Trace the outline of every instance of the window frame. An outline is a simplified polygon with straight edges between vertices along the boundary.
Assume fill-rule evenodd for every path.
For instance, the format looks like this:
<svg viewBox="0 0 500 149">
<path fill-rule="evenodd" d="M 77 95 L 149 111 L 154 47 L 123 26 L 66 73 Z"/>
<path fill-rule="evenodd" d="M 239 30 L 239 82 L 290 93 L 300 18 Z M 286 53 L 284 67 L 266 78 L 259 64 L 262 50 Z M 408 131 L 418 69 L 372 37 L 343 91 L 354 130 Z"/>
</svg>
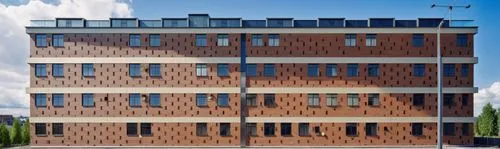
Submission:
<svg viewBox="0 0 500 149">
<path fill-rule="evenodd" d="M 251 38 L 252 38 L 251 40 L 253 48 L 254 47 L 260 47 L 264 46 L 263 39 L 263 34 L 252 34 Z"/>
<path fill-rule="evenodd" d="M 64 107 L 64 94 L 58 93 L 53 93 L 52 96 L 52 103 L 53 107 Z"/>
<path fill-rule="evenodd" d="M 377 123 L 366 123 L 365 126 L 365 135 L 368 136 L 376 136 L 378 135 L 377 130 L 378 132 L 378 128 Z"/>
<path fill-rule="evenodd" d="M 425 43 L 424 44 L 425 40 L 424 34 L 412 34 L 412 47 L 424 47 Z"/>
<path fill-rule="evenodd" d="M 64 34 L 52 34 L 52 46 L 55 47 L 64 47 Z"/>
<path fill-rule="evenodd" d="M 247 64 L 246 68 L 247 68 L 246 72 L 246 76 L 249 77 L 254 77 L 258 75 L 258 74 L 257 70 L 258 66 L 257 64 Z"/>
<path fill-rule="evenodd" d="M 162 77 L 161 64 L 157 63 L 152 63 L 150 64 L 149 65 L 149 76 L 152 77 Z"/>
<path fill-rule="evenodd" d="M 376 39 L 377 35 L 375 34 L 366 34 L 366 46 L 369 47 L 376 47 L 377 43 L 377 37 Z"/>
<path fill-rule="evenodd" d="M 95 77 L 95 75 L 94 64 L 90 63 L 83 63 L 82 66 L 82 76 L 85 77 Z"/>
<path fill-rule="evenodd" d="M 425 75 L 425 64 L 413 64 L 413 76 L 416 77 L 424 77 Z"/>
<path fill-rule="evenodd" d="M 455 72 L 456 68 L 455 64 L 443 64 L 443 76 L 446 77 L 455 77 Z"/>
<path fill-rule="evenodd" d="M 271 47 L 279 47 L 280 45 L 280 35 L 278 34 L 268 34 L 268 46 Z"/>
<path fill-rule="evenodd" d="M 137 130 L 138 126 L 138 123 L 127 123 L 126 125 L 127 131 L 126 129 L 127 136 L 137 136 L 138 134 L 138 128 Z"/>
<path fill-rule="evenodd" d="M 461 77 L 468 77 L 469 75 L 469 65 L 467 64 L 461 64 L 461 69 L 460 74 L 461 72 Z"/>
<path fill-rule="evenodd" d="M 412 136 L 423 136 L 423 123 L 413 123 L 411 124 L 412 126 L 412 130 L 411 132 Z"/>
<path fill-rule="evenodd" d="M 219 132 L 220 136 L 224 137 L 228 137 L 231 136 L 231 127 L 230 123 L 221 123 L 219 124 L 220 126 Z"/>
<path fill-rule="evenodd" d="M 141 45 L 141 35 L 139 34 L 129 34 L 129 47 L 140 47 Z"/>
<path fill-rule="evenodd" d="M 425 94 L 417 93 L 419 94 L 413 94 L 412 103 L 413 106 L 418 106 L 420 107 L 425 106 Z"/>
<path fill-rule="evenodd" d="M 372 93 L 368 94 L 368 100 L 367 102 L 369 106 L 378 106 L 382 105 L 380 103 L 380 94 L 376 93 Z"/>
<path fill-rule="evenodd" d="M 264 94 L 264 106 L 269 107 L 275 107 L 276 105 L 275 98 L 275 94 Z"/>
<path fill-rule="evenodd" d="M 205 34 L 196 34 L 195 37 L 195 45 L 198 47 L 207 47 L 207 35 Z"/>
<path fill-rule="evenodd" d="M 379 64 L 368 64 L 368 68 L 367 69 L 369 78 L 370 77 L 378 77 L 380 73 L 379 72 Z"/>
<path fill-rule="evenodd" d="M 247 133 L 249 136 L 257 136 L 257 124 L 255 123 L 246 123 Z"/>
<path fill-rule="evenodd" d="M 358 136 L 357 125 L 359 124 L 355 123 L 346 123 L 346 128 L 345 126 L 346 132 L 346 136 L 353 137 Z"/>
<path fill-rule="evenodd" d="M 132 77 L 141 77 L 141 64 L 137 63 L 130 63 L 129 66 L 129 76 Z"/>
<path fill-rule="evenodd" d="M 196 76 L 199 77 L 207 77 L 208 75 L 208 71 L 207 64 L 201 63 L 200 64 L 196 64 Z"/>
<path fill-rule="evenodd" d="M 38 77 L 47 77 L 47 64 L 35 64 L 35 76 Z"/>
<path fill-rule="evenodd" d="M 35 34 L 35 46 L 39 48 L 47 47 L 48 46 L 47 39 L 47 35 L 45 34 Z"/>
<path fill-rule="evenodd" d="M 132 107 L 142 107 L 141 96 L 141 94 L 137 93 L 130 93 L 129 96 L 129 106 Z"/>
<path fill-rule="evenodd" d="M 149 34 L 149 46 L 154 47 L 160 47 L 161 45 L 161 35 L 159 34 Z"/>
<path fill-rule="evenodd" d="M 52 76 L 55 77 L 64 77 L 64 64 L 52 64 Z"/>
<path fill-rule="evenodd" d="M 347 64 L 347 77 L 358 77 L 359 75 L 359 64 Z"/>
<path fill-rule="evenodd" d="M 320 76 L 319 65 L 320 64 L 308 64 L 308 69 L 307 73 L 308 77 L 318 77 Z"/>
<path fill-rule="evenodd" d="M 455 123 L 443 123 L 443 136 L 454 136 L 456 135 L 455 130 Z"/>
<path fill-rule="evenodd" d="M 456 46 L 459 47 L 467 47 L 468 45 L 468 38 L 467 34 L 457 34 L 456 37 Z"/>
<path fill-rule="evenodd" d="M 225 93 L 218 93 L 217 96 L 217 106 L 220 107 L 229 107 L 229 94 Z"/>
<path fill-rule="evenodd" d="M 52 135 L 56 136 L 54 137 L 59 137 L 64 136 L 64 124 L 62 123 L 52 123 Z"/>
<path fill-rule="evenodd" d="M 217 37 L 217 46 L 220 46 L 225 47 L 229 46 L 229 35 L 227 34 L 218 34 Z"/>
<path fill-rule="evenodd" d="M 254 107 L 258 106 L 257 103 L 257 95 L 255 94 L 247 94 L 246 97 L 246 103 L 247 107 Z"/>
<path fill-rule="evenodd" d="M 265 77 L 275 77 L 276 75 L 276 68 L 275 64 L 264 64 L 264 71 L 263 73 Z"/>
<path fill-rule="evenodd" d="M 329 77 L 337 77 L 338 75 L 338 65 L 336 64 L 326 64 L 326 76 Z"/>
<path fill-rule="evenodd" d="M 46 94 L 42 93 L 37 93 L 34 95 L 35 101 L 35 106 L 38 108 L 43 108 L 47 107 L 47 98 Z"/>
<path fill-rule="evenodd" d="M 199 107 L 207 107 L 208 105 L 208 95 L 204 93 L 197 93 L 196 96 L 196 106 Z"/>
<path fill-rule="evenodd" d="M 161 94 L 157 93 L 150 93 L 149 96 L 149 105 L 152 107 L 161 107 Z"/>
<path fill-rule="evenodd" d="M 325 97 L 326 105 L 329 107 L 334 107 L 339 106 L 339 99 L 338 94 L 334 93 L 328 93 L 324 96 L 327 96 Z"/>
<path fill-rule="evenodd" d="M 290 123 L 280 123 L 280 129 L 281 127 L 280 132 L 281 136 L 285 136 L 285 137 L 293 135 L 292 134 L 292 124 Z"/>
<path fill-rule="evenodd" d="M 46 123 L 35 123 L 35 135 L 38 136 L 47 136 L 47 128 Z"/>
<path fill-rule="evenodd" d="M 153 136 L 152 129 L 152 123 L 140 123 L 140 132 L 141 136 Z"/>
<path fill-rule="evenodd" d="M 317 93 L 309 93 L 308 96 L 308 106 L 311 107 L 318 107 L 320 106 L 321 98 L 320 100 L 320 95 Z"/>
<path fill-rule="evenodd" d="M 95 107 L 94 96 L 92 93 L 83 93 L 82 96 L 82 107 Z M 89 102 L 88 100 L 92 100 L 90 102 L 92 102 L 92 105 L 86 105 L 88 104 L 85 104 Z"/>
<path fill-rule="evenodd" d="M 277 135 L 275 133 L 275 123 L 264 123 L 264 136 L 269 137 Z"/>
<path fill-rule="evenodd" d="M 229 77 L 230 75 L 229 64 L 225 63 L 221 64 L 217 64 L 217 75 L 220 77 Z"/>
<path fill-rule="evenodd" d="M 208 136 L 208 128 L 207 123 L 196 123 L 196 135 L 199 136 Z"/>
<path fill-rule="evenodd" d="M 309 133 L 310 126 L 309 128 L 309 123 L 299 123 L 298 128 L 299 136 L 310 136 L 310 131 Z"/>
<path fill-rule="evenodd" d="M 347 47 L 355 47 L 356 45 L 357 35 L 355 34 L 345 34 L 344 37 L 344 46 Z"/>
<path fill-rule="evenodd" d="M 347 94 L 347 98 L 348 106 L 351 107 L 359 107 L 360 99 L 359 94 L 352 93 L 348 93 L 350 94 Z"/>
</svg>

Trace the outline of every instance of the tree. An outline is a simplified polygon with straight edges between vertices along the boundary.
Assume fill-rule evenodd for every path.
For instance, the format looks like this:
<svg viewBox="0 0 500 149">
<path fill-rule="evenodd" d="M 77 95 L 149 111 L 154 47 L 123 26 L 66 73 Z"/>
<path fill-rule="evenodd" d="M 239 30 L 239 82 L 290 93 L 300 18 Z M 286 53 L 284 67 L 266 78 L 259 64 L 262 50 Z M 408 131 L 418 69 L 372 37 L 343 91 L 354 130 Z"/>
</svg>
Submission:
<svg viewBox="0 0 500 149">
<path fill-rule="evenodd" d="M 23 126 L 22 137 L 22 143 L 25 144 L 30 144 L 30 125 L 29 120 L 26 120 L 26 121 Z"/>
<path fill-rule="evenodd" d="M 11 136 L 12 144 L 21 144 L 22 139 L 21 128 L 20 123 L 18 118 L 15 118 L 13 124 L 11 131 Z"/>
<path fill-rule="evenodd" d="M 0 134 L 1 138 L 0 139 L 3 144 L 3 147 L 7 147 L 10 146 L 11 143 L 9 131 L 5 124 L 2 123 L 0 126 Z"/>
<path fill-rule="evenodd" d="M 479 135 L 482 136 L 495 136 L 498 134 L 498 130 L 497 119 L 496 111 L 489 102 L 488 104 L 487 104 L 483 107 L 482 112 L 479 116 L 478 119 L 478 124 Z"/>
</svg>

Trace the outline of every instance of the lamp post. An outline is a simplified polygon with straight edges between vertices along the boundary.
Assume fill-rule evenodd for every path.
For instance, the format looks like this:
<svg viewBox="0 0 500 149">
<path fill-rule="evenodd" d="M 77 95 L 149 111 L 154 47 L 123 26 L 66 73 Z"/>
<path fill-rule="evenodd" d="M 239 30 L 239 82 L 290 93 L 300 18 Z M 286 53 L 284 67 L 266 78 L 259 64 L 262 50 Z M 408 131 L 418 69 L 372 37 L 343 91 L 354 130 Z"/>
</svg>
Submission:
<svg viewBox="0 0 500 149">
<path fill-rule="evenodd" d="M 438 149 L 442 149 L 443 145 L 442 140 L 443 142 L 442 136 L 443 138 L 443 131 L 442 110 L 443 103 L 442 92 L 442 60 L 440 44 L 440 37 L 442 25 L 443 25 L 445 21 L 444 17 L 443 19 L 439 24 L 437 28 L 437 83 L 438 109 L 437 118 L 438 116 L 437 131 L 437 147 Z M 467 9 L 471 7 L 471 5 L 462 6 L 450 5 L 438 5 L 435 4 L 431 5 L 431 8 L 440 7 L 444 8 L 448 8 L 448 12 L 449 16 L 448 26 L 452 26 L 452 21 L 451 16 L 453 8 L 465 8 Z"/>
</svg>

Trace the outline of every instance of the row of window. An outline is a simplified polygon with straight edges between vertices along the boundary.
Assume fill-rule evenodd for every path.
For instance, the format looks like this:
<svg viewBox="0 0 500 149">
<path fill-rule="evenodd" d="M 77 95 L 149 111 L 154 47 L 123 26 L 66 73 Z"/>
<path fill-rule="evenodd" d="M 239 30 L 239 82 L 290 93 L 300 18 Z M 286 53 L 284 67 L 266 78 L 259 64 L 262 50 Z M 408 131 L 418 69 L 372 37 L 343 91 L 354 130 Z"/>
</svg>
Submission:
<svg viewBox="0 0 500 149">
<path fill-rule="evenodd" d="M 127 136 L 148 136 L 152 136 L 152 123 L 140 123 L 140 125 L 137 123 L 127 123 L 126 130 Z M 377 123 L 365 123 L 365 136 L 377 136 L 379 129 Z M 424 125 L 421 123 L 411 123 L 411 135 L 416 136 L 422 136 L 424 133 Z M 309 123 L 299 123 L 297 130 L 300 137 L 301 136 L 311 136 L 310 129 L 311 129 Z M 346 128 L 346 136 L 358 136 L 358 123 L 346 123 L 345 130 Z M 219 123 L 219 136 L 231 136 L 231 123 Z M 292 136 L 292 123 L 280 123 L 280 136 Z M 276 136 L 276 128 L 275 123 L 264 123 L 264 136 Z M 196 123 L 196 136 L 208 136 L 208 130 L 207 123 Z M 63 123 L 52 123 L 52 134 L 55 136 L 64 136 L 64 127 Z M 455 123 L 444 123 L 443 127 L 443 131 L 445 136 L 455 136 Z M 45 123 L 35 123 L 35 134 L 38 136 L 46 136 L 47 134 L 46 128 L 47 128 Z M 257 136 L 257 123 L 247 123 L 246 126 L 247 131 L 250 136 Z M 461 129 L 462 132 L 461 135 L 466 136 L 470 135 L 470 125 L 466 123 L 463 123 Z M 314 126 L 313 130 L 316 135 L 321 135 L 322 131 L 321 131 L 319 126 Z M 386 126 L 383 131 L 389 131 Z"/>
<path fill-rule="evenodd" d="M 276 69 L 275 64 L 263 64 L 263 76 L 270 77 L 276 76 Z M 320 77 L 320 64 L 308 64 L 308 68 L 307 73 L 309 77 Z M 329 77 L 333 77 L 338 75 L 338 68 L 337 64 L 325 64 L 325 75 Z M 346 72 L 348 77 L 355 77 L 359 76 L 359 64 L 347 64 L 347 70 Z M 154 77 L 161 77 L 161 64 L 149 64 L 149 76 Z M 443 76 L 448 77 L 455 77 L 455 64 L 443 64 Z M 129 64 L 129 75 L 132 77 L 141 77 L 141 64 Z M 40 77 L 47 77 L 47 68 L 46 64 L 35 64 L 35 76 Z M 55 77 L 64 77 L 64 68 L 63 64 L 52 64 L 52 75 Z M 229 64 L 217 64 L 217 76 L 224 77 L 229 76 Z M 413 64 L 413 76 L 420 77 L 425 76 L 425 64 Z M 82 75 L 85 77 L 90 77 L 94 76 L 94 69 L 93 64 L 82 64 Z M 368 76 L 373 77 L 380 76 L 379 64 L 368 64 Z M 208 76 L 207 64 L 196 64 L 196 76 Z M 249 77 L 257 76 L 257 64 L 247 64 L 247 70 L 246 72 Z M 461 64 L 460 73 L 462 77 L 467 77 L 469 73 L 469 64 Z"/>
<path fill-rule="evenodd" d="M 161 107 L 161 98 L 159 93 L 152 93 L 148 95 L 144 94 L 142 95 L 138 93 L 131 93 L 129 96 L 129 107 L 141 107 L 143 101 L 148 103 L 152 107 Z M 327 106 L 339 106 L 339 95 L 335 93 L 324 94 L 326 95 L 324 101 Z M 225 93 L 219 93 L 216 98 L 217 102 L 217 106 L 224 107 L 229 107 L 229 94 Z M 82 107 L 94 107 L 94 94 L 86 93 L 82 95 Z M 319 106 L 322 101 L 319 94 L 311 93 L 307 95 L 308 101 L 308 106 Z M 199 107 L 206 107 L 208 104 L 209 95 L 200 93 L 196 95 L 196 105 Z M 359 94 L 347 94 L 347 105 L 352 107 L 359 106 L 360 102 Z M 64 107 L 64 94 L 52 94 L 52 105 L 55 107 Z M 380 95 L 376 93 L 372 93 L 368 94 L 368 98 L 367 102 L 369 106 L 380 106 Z M 264 106 L 269 107 L 276 107 L 275 94 L 264 94 Z M 425 102 L 425 94 L 413 94 L 412 102 L 414 106 L 424 106 Z M 45 94 L 35 94 L 35 103 L 36 107 L 46 107 L 47 98 Z M 455 106 L 455 94 L 443 94 L 443 104 L 446 106 Z M 247 94 L 247 106 L 257 106 L 257 94 Z M 462 94 L 462 106 L 467 106 L 469 102 L 469 94 Z"/>
<path fill-rule="evenodd" d="M 129 34 L 129 46 L 133 47 L 137 47 L 141 46 L 141 34 Z M 412 47 L 420 47 L 424 46 L 424 34 L 413 34 L 412 39 Z M 344 45 L 348 47 L 356 46 L 357 38 L 357 34 L 345 34 Z M 229 34 L 217 34 L 217 46 L 230 46 L 229 38 Z M 195 34 L 195 45 L 201 47 L 207 46 L 207 34 Z M 53 46 L 58 47 L 64 46 L 64 34 L 53 34 L 52 37 Z M 280 38 L 279 34 L 268 34 L 268 46 L 280 46 Z M 467 47 L 468 38 L 466 34 L 457 34 L 456 39 L 456 45 L 459 47 Z M 263 34 L 252 34 L 251 42 L 252 46 L 264 46 L 263 39 Z M 372 47 L 377 46 L 377 34 L 366 34 L 366 47 Z M 149 34 L 149 46 L 156 47 L 161 45 L 160 38 L 160 34 Z M 46 47 L 47 45 L 46 34 L 36 34 L 36 47 Z"/>
</svg>

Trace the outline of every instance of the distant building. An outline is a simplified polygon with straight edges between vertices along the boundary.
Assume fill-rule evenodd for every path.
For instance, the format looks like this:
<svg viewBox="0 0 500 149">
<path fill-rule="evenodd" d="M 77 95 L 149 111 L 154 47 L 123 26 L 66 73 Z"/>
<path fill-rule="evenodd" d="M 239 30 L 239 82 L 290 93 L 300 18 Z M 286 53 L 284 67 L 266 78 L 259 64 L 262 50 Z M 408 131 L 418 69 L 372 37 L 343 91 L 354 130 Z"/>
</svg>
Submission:
<svg viewBox="0 0 500 149">
<path fill-rule="evenodd" d="M 12 115 L 0 115 L 0 123 L 4 123 L 10 126 L 13 124 L 14 118 Z"/>
</svg>

